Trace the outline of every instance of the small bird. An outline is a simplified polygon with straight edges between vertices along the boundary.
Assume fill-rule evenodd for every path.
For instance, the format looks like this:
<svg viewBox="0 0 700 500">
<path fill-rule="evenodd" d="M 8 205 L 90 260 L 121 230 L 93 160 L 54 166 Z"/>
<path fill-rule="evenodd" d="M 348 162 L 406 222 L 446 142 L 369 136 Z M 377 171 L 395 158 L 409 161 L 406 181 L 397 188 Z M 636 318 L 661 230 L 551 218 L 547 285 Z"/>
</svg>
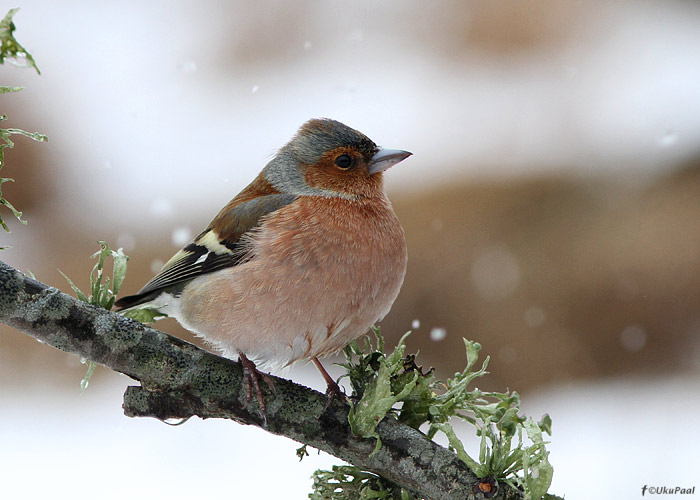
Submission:
<svg viewBox="0 0 700 500">
<path fill-rule="evenodd" d="M 182 326 L 205 339 L 227 357 L 242 361 L 248 404 L 253 389 L 264 417 L 265 405 L 260 388 L 260 377 L 270 383 L 257 369 L 255 363 L 282 367 L 303 359 L 312 360 L 326 380 L 330 396 L 343 394 L 317 358 L 332 354 L 363 334 L 389 311 L 400 290 L 406 270 L 407 256 L 404 232 L 383 189 L 383 171 L 412 155 L 408 151 L 381 149 L 365 135 L 332 119 L 313 119 L 305 123 L 253 181 L 220 211 L 206 229 L 178 252 L 163 267 L 138 293 L 116 301 L 117 310 L 149 306 L 177 319 Z"/>
</svg>

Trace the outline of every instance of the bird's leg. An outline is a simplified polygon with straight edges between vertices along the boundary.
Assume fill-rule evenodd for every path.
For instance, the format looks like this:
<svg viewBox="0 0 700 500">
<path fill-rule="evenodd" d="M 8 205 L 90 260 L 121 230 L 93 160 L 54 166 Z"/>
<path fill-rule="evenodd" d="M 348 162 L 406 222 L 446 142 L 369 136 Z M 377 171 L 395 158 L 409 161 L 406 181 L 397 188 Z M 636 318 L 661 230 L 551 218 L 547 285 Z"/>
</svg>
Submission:
<svg viewBox="0 0 700 500">
<path fill-rule="evenodd" d="M 325 369 L 320 362 L 316 356 L 311 359 L 325 380 L 327 384 L 327 390 L 326 392 L 329 396 L 329 403 L 336 397 L 342 401 L 347 401 L 346 395 L 344 393 L 338 385 L 332 378 Z"/>
<path fill-rule="evenodd" d="M 246 397 L 244 408 L 246 408 L 250 402 L 253 390 L 254 391 L 265 425 L 267 425 L 267 418 L 266 407 L 260 384 L 261 377 L 269 387 L 274 391 L 274 383 L 271 378 L 257 369 L 255 363 L 247 358 L 242 352 L 238 352 L 243 371 L 243 377 L 245 385 Z"/>
</svg>

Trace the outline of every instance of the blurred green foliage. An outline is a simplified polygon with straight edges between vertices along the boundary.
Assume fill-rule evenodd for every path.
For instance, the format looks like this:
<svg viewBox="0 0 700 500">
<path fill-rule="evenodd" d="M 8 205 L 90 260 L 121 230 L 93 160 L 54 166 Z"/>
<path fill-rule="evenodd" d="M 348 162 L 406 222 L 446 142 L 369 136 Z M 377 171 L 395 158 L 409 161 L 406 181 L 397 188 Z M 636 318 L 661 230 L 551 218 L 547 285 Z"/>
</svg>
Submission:
<svg viewBox="0 0 700 500">
<path fill-rule="evenodd" d="M 13 35 L 15 28 L 12 18 L 19 9 L 15 8 L 10 10 L 0 23 L 0 64 L 4 63 L 6 59 L 19 65 L 18 61 L 23 60 L 41 74 L 31 54 L 19 44 Z M 0 170 L 4 165 L 5 148 L 14 148 L 14 142 L 10 139 L 10 135 L 21 135 L 40 142 L 48 141 L 47 137 L 42 134 L 29 132 L 15 128 L 0 129 Z M 10 178 L 0 178 L 0 205 L 6 206 L 21 223 L 26 225 L 26 221 L 22 217 L 22 212 L 18 211 L 11 203 L 2 196 L 2 184 L 14 180 Z M 22 87 L 6 86 L 0 86 L 0 94 L 22 91 Z M 0 215 L 0 225 L 6 232 L 10 232 L 7 225 Z M 8 118 L 4 115 L 0 115 L 0 123 Z"/>
</svg>

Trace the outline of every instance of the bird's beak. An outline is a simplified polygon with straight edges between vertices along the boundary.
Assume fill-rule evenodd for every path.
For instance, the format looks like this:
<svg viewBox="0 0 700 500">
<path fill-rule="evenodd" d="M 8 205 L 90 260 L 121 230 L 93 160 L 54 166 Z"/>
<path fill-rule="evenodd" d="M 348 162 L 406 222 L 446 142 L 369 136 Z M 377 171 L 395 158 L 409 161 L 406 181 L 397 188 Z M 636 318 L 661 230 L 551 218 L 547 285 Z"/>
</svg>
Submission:
<svg viewBox="0 0 700 500">
<path fill-rule="evenodd" d="M 382 172 L 412 155 L 411 152 L 401 150 L 381 149 L 370 159 L 368 170 L 371 175 L 380 172 Z"/>
</svg>

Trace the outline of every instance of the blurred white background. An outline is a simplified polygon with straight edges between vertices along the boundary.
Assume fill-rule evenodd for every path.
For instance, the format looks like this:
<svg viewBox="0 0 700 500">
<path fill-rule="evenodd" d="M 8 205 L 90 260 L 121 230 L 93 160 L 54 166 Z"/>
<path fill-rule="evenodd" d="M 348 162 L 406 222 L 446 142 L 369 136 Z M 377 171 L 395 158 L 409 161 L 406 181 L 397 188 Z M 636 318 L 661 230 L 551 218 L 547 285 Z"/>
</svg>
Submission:
<svg viewBox="0 0 700 500">
<path fill-rule="evenodd" d="M 15 150 L 8 150 L 2 175 L 18 181 L 2 188 L 30 222 L 26 229 L 8 218 L 13 234 L 0 234 L 0 246 L 13 245 L 0 258 L 20 269 L 32 268 L 43 282 L 68 290 L 55 268 L 84 284 L 97 239 L 125 248 L 140 272 L 126 281 L 130 292 L 139 288 L 149 271 L 199 231 L 221 206 L 242 189 L 306 119 L 324 116 L 342 120 L 384 146 L 412 150 L 414 157 L 386 174 L 387 189 L 396 200 L 459 182 L 539 176 L 615 179 L 633 187 L 652 183 L 700 155 L 700 4 L 689 1 L 605 1 L 507 0 L 344 2 L 331 1 L 195 2 L 60 2 L 20 0 L 3 8 L 22 7 L 15 17 L 17 39 L 33 54 L 42 73 L 0 65 L 0 85 L 25 85 L 23 92 L 2 96 L 0 112 L 9 115 L 7 125 L 48 134 L 50 141 L 41 145 L 19 138 Z M 339 461 L 312 453 L 300 465 L 294 453 L 298 444 L 229 422 L 193 421 L 175 428 L 153 421 L 128 419 L 121 414 L 121 394 L 129 380 L 100 370 L 85 395 L 77 387 L 84 369 L 74 358 L 38 345 L 10 329 L 1 329 L 0 346 L 0 498 L 192 498 L 306 498 L 312 471 Z M 693 422 L 700 409 L 699 352 L 697 346 L 680 370 L 644 375 L 643 365 L 632 376 L 555 378 L 522 392 L 515 378 L 507 383 L 523 393 L 524 410 L 536 418 L 548 411 L 554 419 L 551 456 L 555 472 L 552 492 L 569 498 L 637 498 L 643 485 L 690 486 L 697 484 L 696 457 L 700 439 Z M 311 370 L 299 365 L 290 376 L 321 390 L 324 382 Z M 630 352 L 655 345 L 643 331 L 642 339 L 621 337 Z M 437 347 L 431 358 L 435 365 L 443 355 Z M 397 319 L 408 329 L 414 316 Z M 414 334 L 426 337 L 430 324 Z M 66 264 L 66 254 L 80 260 Z"/>
</svg>

